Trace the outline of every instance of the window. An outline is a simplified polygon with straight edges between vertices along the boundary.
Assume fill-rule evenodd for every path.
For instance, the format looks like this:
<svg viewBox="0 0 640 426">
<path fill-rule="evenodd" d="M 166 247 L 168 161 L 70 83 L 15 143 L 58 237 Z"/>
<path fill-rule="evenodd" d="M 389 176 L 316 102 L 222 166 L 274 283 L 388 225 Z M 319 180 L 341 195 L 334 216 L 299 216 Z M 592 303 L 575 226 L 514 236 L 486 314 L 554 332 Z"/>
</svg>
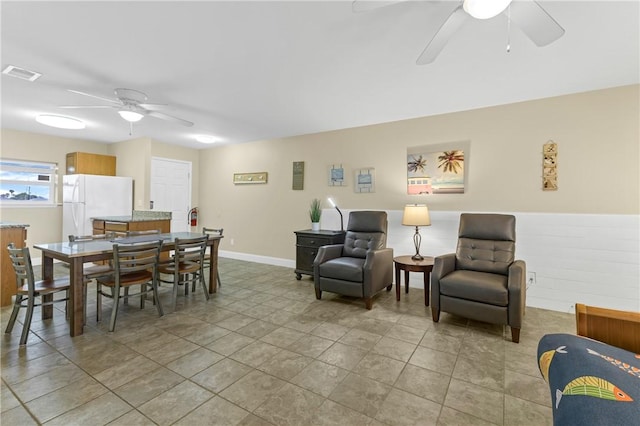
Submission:
<svg viewBox="0 0 640 426">
<path fill-rule="evenodd" d="M 55 204 L 55 186 L 57 175 L 57 164 L 53 163 L 35 162 L 5 159 L 0 159 L 0 203 L 3 207 L 10 206 L 34 206 L 38 205 L 51 206 Z"/>
</svg>

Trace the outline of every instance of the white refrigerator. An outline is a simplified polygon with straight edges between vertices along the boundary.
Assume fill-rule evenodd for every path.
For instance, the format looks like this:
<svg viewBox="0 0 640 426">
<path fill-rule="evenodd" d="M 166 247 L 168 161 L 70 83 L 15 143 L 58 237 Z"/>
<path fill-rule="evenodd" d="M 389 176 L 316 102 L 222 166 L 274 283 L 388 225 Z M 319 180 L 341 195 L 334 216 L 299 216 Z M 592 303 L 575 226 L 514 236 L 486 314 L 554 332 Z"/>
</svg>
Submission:
<svg viewBox="0 0 640 426">
<path fill-rule="evenodd" d="M 75 174 L 63 176 L 63 214 L 62 241 L 68 241 L 68 235 L 89 235 L 93 234 L 92 218 L 108 216 L 131 216 L 133 206 L 133 179 L 129 177 L 120 177 L 96 175 Z"/>
</svg>

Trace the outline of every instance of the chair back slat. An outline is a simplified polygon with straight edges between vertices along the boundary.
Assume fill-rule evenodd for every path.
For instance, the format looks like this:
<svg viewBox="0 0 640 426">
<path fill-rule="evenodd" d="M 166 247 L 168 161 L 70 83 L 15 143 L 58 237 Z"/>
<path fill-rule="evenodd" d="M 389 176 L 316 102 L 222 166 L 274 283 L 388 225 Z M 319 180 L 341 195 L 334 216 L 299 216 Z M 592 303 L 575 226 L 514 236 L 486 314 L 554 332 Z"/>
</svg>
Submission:
<svg viewBox="0 0 640 426">
<path fill-rule="evenodd" d="M 26 281 L 28 285 L 29 296 L 33 296 L 35 289 L 35 281 L 29 249 L 28 247 L 20 248 L 16 248 L 14 243 L 10 243 L 7 247 L 16 278 L 16 288 L 22 287 Z"/>
<path fill-rule="evenodd" d="M 162 245 L 162 240 L 135 244 L 113 244 L 113 251 L 114 253 L 113 258 L 116 281 L 120 280 L 120 276 L 137 272 L 149 271 L 150 269 L 156 276 L 158 266 L 160 253 Z"/>
<path fill-rule="evenodd" d="M 223 235 L 224 228 L 210 228 L 204 227 L 202 228 L 202 232 L 204 235 L 221 236 Z"/>
<path fill-rule="evenodd" d="M 184 239 L 176 238 L 173 260 L 178 263 L 189 262 L 202 262 L 203 260 L 207 245 L 208 236 L 203 236 L 201 237 L 190 238 Z"/>
</svg>

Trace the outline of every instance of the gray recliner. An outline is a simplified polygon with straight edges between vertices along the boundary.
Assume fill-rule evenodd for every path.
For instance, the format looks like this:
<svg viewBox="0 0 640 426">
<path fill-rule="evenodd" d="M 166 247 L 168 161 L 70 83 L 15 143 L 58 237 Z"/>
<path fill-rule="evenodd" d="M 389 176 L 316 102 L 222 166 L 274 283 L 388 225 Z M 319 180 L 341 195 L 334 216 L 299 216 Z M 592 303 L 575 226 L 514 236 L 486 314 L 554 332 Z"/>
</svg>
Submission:
<svg viewBox="0 0 640 426">
<path fill-rule="evenodd" d="M 515 259 L 515 217 L 511 215 L 491 214 L 461 214 L 459 228 L 457 252 L 436 257 L 431 279 L 432 315 L 434 322 L 438 322 L 441 311 L 484 322 L 509 325 L 511 329 L 512 341 L 518 344 L 522 321 L 525 311 L 526 287 L 526 266 L 524 261 Z"/>
<path fill-rule="evenodd" d="M 392 289 L 393 269 L 393 249 L 386 248 L 387 226 L 387 212 L 375 211 L 357 211 L 350 212 L 344 244 L 321 246 L 313 263 L 316 298 L 321 300 L 322 290 L 349 296 L 364 298 L 367 310 L 372 308 L 372 296 L 384 288 L 388 291 Z"/>
</svg>

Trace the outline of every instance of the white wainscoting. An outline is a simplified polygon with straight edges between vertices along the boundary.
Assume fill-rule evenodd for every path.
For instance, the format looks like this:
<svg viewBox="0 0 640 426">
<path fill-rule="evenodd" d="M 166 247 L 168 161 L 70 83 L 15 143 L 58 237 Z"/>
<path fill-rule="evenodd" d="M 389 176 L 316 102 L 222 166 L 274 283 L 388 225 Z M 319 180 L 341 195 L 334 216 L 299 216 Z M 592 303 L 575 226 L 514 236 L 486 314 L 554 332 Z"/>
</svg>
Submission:
<svg viewBox="0 0 640 426">
<path fill-rule="evenodd" d="M 521 213 L 512 213 L 516 216 L 517 229 L 516 258 L 526 260 L 527 272 L 535 272 L 536 282 L 528 286 L 526 305 L 564 312 L 573 312 L 575 302 L 614 309 L 640 311 L 640 215 L 612 215 Z M 421 255 L 434 256 L 455 251 L 460 212 L 446 211 L 431 211 L 432 226 L 419 228 L 422 236 Z M 412 238 L 416 228 L 401 226 L 402 210 L 387 211 L 389 218 L 388 246 L 394 248 L 394 255 L 411 254 L 415 253 Z M 221 251 L 219 256 L 295 268 L 295 260 L 275 258 L 234 252 Z M 339 214 L 333 209 L 324 209 L 320 226 L 324 229 L 340 229 Z M 410 282 L 411 287 L 422 287 L 422 278 L 420 274 L 411 273 Z M 349 210 L 343 210 L 345 225 L 348 219 Z"/>
</svg>

